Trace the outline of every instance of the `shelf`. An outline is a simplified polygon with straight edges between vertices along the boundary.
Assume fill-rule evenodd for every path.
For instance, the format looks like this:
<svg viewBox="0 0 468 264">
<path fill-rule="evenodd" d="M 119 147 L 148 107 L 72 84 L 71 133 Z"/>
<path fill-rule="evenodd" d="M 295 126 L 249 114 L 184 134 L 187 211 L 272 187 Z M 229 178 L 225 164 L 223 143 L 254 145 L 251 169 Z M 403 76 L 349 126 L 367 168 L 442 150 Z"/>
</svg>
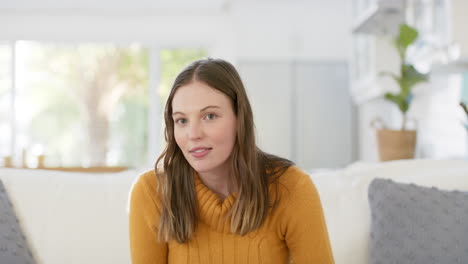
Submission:
<svg viewBox="0 0 468 264">
<path fill-rule="evenodd" d="M 433 65 L 432 69 L 432 73 L 437 74 L 451 74 L 464 73 L 468 73 L 468 57 L 463 57 L 446 64 L 441 64 Z"/>
<path fill-rule="evenodd" d="M 399 25 L 405 21 L 405 0 L 379 0 L 372 5 L 360 16 L 358 18 L 353 28 L 353 34 L 366 34 L 375 35 L 396 34 L 398 31 Z"/>
</svg>

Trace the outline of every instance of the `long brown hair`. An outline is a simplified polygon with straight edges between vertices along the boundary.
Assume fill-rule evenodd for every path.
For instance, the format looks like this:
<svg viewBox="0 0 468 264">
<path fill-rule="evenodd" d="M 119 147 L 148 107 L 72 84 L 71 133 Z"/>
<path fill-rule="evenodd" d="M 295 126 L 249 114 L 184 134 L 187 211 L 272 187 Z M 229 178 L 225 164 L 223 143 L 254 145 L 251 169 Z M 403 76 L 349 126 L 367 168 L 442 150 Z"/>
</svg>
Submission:
<svg viewBox="0 0 468 264">
<path fill-rule="evenodd" d="M 202 82 L 226 95 L 230 98 L 237 122 L 236 140 L 230 158 L 230 176 L 238 188 L 237 197 L 227 217 L 231 218 L 231 232 L 243 235 L 260 227 L 267 216 L 269 209 L 275 206 L 279 198 L 275 195 L 274 203 L 270 204 L 269 185 L 273 183 L 277 186 L 277 180 L 286 169 L 294 163 L 290 161 L 261 151 L 256 145 L 253 114 L 244 86 L 238 73 L 232 64 L 224 60 L 208 58 L 196 61 L 185 68 L 176 78 L 166 103 L 164 115 L 165 123 L 165 137 L 167 145 L 155 164 L 155 169 L 158 180 L 158 191 L 160 192 L 162 205 L 158 236 L 161 241 L 167 241 L 174 239 L 181 243 L 188 241 L 195 229 L 198 220 L 197 201 L 195 190 L 194 170 L 186 160 L 175 140 L 174 133 L 174 123 L 172 117 L 172 101 L 178 88 L 195 81 Z"/>
</svg>

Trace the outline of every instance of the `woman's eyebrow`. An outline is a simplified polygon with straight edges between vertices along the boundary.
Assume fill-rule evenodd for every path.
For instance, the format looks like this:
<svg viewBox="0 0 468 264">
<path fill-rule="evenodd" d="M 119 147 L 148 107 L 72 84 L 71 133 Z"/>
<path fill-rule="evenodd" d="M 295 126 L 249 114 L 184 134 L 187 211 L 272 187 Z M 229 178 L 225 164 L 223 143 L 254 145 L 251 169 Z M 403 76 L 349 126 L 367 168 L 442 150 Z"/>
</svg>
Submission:
<svg viewBox="0 0 468 264">
<path fill-rule="evenodd" d="M 208 106 L 200 110 L 200 112 L 206 111 L 207 109 L 212 108 L 221 108 L 218 106 Z"/>
<path fill-rule="evenodd" d="M 201 109 L 200 112 L 206 111 L 207 109 L 212 108 L 218 108 L 218 109 L 221 107 L 213 105 L 211 106 L 207 106 Z M 173 116 L 178 114 L 182 115 L 186 115 L 182 112 L 179 111 L 175 112 L 171 115 Z"/>
</svg>

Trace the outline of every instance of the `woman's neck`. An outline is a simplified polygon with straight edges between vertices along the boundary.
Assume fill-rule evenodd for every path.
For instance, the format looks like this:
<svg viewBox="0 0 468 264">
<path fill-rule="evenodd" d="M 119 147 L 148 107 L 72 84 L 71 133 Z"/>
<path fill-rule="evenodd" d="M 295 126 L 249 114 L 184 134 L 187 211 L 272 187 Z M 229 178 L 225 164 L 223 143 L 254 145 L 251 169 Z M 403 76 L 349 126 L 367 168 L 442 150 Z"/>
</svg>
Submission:
<svg viewBox="0 0 468 264">
<path fill-rule="evenodd" d="M 230 182 L 230 177 L 228 172 L 221 173 L 211 172 L 201 172 L 199 173 L 198 173 L 201 180 L 208 188 L 218 195 L 218 197 L 222 200 L 223 200 L 228 196 L 234 191 L 235 191 L 234 184 Z"/>
</svg>

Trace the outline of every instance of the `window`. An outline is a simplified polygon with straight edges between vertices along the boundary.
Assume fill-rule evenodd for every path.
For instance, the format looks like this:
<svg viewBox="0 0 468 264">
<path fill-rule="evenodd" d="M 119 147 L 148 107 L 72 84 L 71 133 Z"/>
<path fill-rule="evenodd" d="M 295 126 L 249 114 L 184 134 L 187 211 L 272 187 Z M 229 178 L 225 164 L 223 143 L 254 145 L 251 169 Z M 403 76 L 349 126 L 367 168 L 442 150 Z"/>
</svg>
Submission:
<svg viewBox="0 0 468 264">
<path fill-rule="evenodd" d="M 2 103 L 0 110 L 0 128 L 3 136 L 0 142 L 1 153 L 5 156 L 11 155 L 15 156 L 15 166 L 21 166 L 23 156 L 27 167 L 36 167 L 38 155 L 45 155 L 45 167 L 92 166 L 121 166 L 134 167 L 144 164 L 148 158 L 149 124 L 149 111 L 150 103 L 149 88 L 151 51 L 159 53 L 161 68 L 158 99 L 164 102 L 176 74 L 187 64 L 195 59 L 206 56 L 206 51 L 199 49 L 182 49 L 152 50 L 138 43 L 119 45 L 112 43 L 53 43 L 30 41 L 16 41 L 15 46 L 15 69 L 14 73 L 6 65 L 11 65 L 11 48 L 0 46 L 0 99 Z M 12 117 L 12 92 L 14 92 L 14 119 L 9 122 L 8 117 Z M 5 131 L 5 135 L 14 134 L 16 140 L 11 144 L 11 136 L 3 137 Z M 14 78 L 15 84 L 13 88 L 10 81 Z"/>
<path fill-rule="evenodd" d="M 17 111 L 16 126 L 17 141 L 16 152 L 21 153 L 25 151 L 29 162 L 31 157 L 42 154 L 46 156 L 46 166 L 93 166 L 116 165 L 131 166 L 143 158 L 146 139 L 146 128 L 148 81 L 148 49 L 136 44 L 121 46 L 110 44 L 75 44 L 43 43 L 28 41 L 19 41 L 16 45 L 16 107 Z"/>
<path fill-rule="evenodd" d="M 422 46 L 426 45 L 438 47 L 445 45 L 449 41 L 448 36 L 449 27 L 448 24 L 448 7 L 447 0 L 418 0 L 413 2 L 413 6 L 409 9 L 411 10 L 409 14 L 410 18 L 410 23 L 414 25 L 418 30 L 420 34 L 419 41 L 417 44 Z"/>
</svg>

